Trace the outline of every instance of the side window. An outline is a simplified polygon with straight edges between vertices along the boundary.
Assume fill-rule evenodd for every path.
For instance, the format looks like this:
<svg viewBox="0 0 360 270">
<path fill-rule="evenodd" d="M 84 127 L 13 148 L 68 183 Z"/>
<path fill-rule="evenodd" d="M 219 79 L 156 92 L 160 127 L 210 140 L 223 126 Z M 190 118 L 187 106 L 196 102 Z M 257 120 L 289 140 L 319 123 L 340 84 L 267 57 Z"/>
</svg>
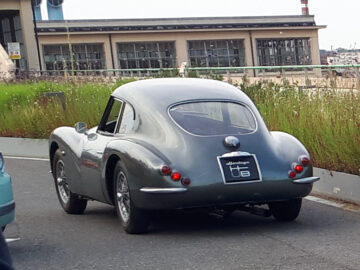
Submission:
<svg viewBox="0 0 360 270">
<path fill-rule="evenodd" d="M 120 116 L 123 103 L 120 101 L 112 98 L 109 102 L 107 107 L 100 124 L 99 129 L 101 131 L 102 131 L 110 133 L 114 133 L 116 130 L 119 116 Z"/>
<path fill-rule="evenodd" d="M 135 115 L 132 106 L 127 103 L 126 102 L 125 106 L 121 122 L 119 130 L 120 135 L 121 134 L 127 134 L 131 132 L 134 125 Z"/>
</svg>

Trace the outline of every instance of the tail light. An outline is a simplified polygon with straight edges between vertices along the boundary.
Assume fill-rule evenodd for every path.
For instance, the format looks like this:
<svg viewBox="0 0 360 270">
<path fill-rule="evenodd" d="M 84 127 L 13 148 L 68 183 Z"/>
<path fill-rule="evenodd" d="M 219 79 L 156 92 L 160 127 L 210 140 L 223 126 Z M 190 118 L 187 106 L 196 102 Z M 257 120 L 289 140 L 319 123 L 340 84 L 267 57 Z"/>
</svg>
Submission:
<svg viewBox="0 0 360 270">
<path fill-rule="evenodd" d="M 182 175 L 181 174 L 180 172 L 173 172 L 171 175 L 172 180 L 177 181 L 181 180 Z"/>
<path fill-rule="evenodd" d="M 306 156 L 301 156 L 299 159 L 300 163 L 304 166 L 306 166 L 310 164 L 310 159 Z"/>
<path fill-rule="evenodd" d="M 188 186 L 191 184 L 191 180 L 188 178 L 183 178 L 181 173 L 177 171 L 173 171 L 170 166 L 165 165 L 161 167 L 160 170 L 161 175 L 168 176 L 170 176 L 173 181 L 177 181 L 176 182 L 181 180 L 181 182 L 184 186 Z"/>
<path fill-rule="evenodd" d="M 288 177 L 290 178 L 294 178 L 297 176 L 295 175 L 301 173 L 304 171 L 304 167 L 308 166 L 310 163 L 310 158 L 304 155 L 298 158 L 298 162 L 296 162 L 292 163 L 291 168 L 291 169 L 288 173 Z"/>
<path fill-rule="evenodd" d="M 296 177 L 296 173 L 294 171 L 290 170 L 288 173 L 289 178 L 295 178 Z"/>
<path fill-rule="evenodd" d="M 164 165 L 160 170 L 161 174 L 164 175 L 171 175 L 172 171 L 172 169 L 168 166 Z"/>
<path fill-rule="evenodd" d="M 184 186 L 187 186 L 191 184 L 191 180 L 188 178 L 183 178 L 181 181 Z"/>
<path fill-rule="evenodd" d="M 304 168 L 302 165 L 296 164 L 293 169 L 295 169 L 293 170 L 297 173 L 299 173 L 303 172 Z"/>
</svg>

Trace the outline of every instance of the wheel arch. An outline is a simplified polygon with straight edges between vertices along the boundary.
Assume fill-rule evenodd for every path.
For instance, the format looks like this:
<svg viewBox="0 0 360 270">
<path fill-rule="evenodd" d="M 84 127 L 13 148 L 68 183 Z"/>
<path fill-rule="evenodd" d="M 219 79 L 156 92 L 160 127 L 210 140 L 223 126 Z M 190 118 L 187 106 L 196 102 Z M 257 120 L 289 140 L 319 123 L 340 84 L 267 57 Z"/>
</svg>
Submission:
<svg viewBox="0 0 360 270">
<path fill-rule="evenodd" d="M 121 160 L 119 156 L 115 154 L 112 154 L 108 159 L 106 166 L 105 173 L 106 190 L 108 197 L 110 200 L 110 202 L 114 204 L 114 198 L 113 181 L 115 168 L 118 161 Z"/>
<path fill-rule="evenodd" d="M 58 148 L 59 150 L 59 146 L 57 142 L 52 142 L 50 146 L 49 153 L 50 162 L 50 166 L 52 166 L 55 153 L 57 150 Z"/>
</svg>

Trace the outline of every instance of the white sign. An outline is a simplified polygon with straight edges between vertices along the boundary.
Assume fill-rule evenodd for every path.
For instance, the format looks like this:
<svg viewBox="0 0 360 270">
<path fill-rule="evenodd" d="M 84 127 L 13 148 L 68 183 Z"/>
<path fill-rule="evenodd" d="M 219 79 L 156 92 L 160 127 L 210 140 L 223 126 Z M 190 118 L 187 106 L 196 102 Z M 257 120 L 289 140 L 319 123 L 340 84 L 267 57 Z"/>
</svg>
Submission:
<svg viewBox="0 0 360 270">
<path fill-rule="evenodd" d="M 8 43 L 8 51 L 10 59 L 21 59 L 20 47 L 20 43 L 18 42 L 11 42 L 13 43 Z"/>
</svg>

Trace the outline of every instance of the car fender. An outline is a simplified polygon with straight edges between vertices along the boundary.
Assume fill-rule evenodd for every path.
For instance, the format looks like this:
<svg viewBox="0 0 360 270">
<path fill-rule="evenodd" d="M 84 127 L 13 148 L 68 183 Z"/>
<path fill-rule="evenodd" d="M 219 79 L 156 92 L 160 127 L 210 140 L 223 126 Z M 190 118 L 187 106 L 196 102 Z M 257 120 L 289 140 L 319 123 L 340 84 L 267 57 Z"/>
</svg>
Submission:
<svg viewBox="0 0 360 270">
<path fill-rule="evenodd" d="M 284 160 L 291 162 L 299 162 L 299 157 L 304 155 L 310 158 L 310 155 L 303 144 L 295 137 L 287 133 L 278 131 L 272 131 L 270 133 L 272 137 L 274 143 L 273 148 L 277 156 Z M 304 176 L 312 176 L 312 167 L 310 164 L 304 171 Z"/>
<path fill-rule="evenodd" d="M 112 180 L 113 174 L 108 175 L 106 171 L 110 161 L 115 155 L 121 163 L 128 177 L 130 190 L 134 193 L 138 192 L 141 187 L 148 186 L 157 186 L 162 187 L 171 186 L 172 183 L 161 176 L 160 169 L 163 165 L 170 165 L 166 157 L 160 157 L 161 153 L 155 154 L 156 150 L 150 148 L 138 142 L 127 140 L 115 140 L 108 144 L 104 152 L 104 157 L 105 161 L 102 173 L 102 178 L 106 180 L 103 183 L 103 190 L 106 198 L 110 201 L 112 201 Z M 117 164 L 112 164 L 113 168 Z"/>
<path fill-rule="evenodd" d="M 68 175 L 68 183 L 70 188 L 72 192 L 76 193 L 81 194 L 81 174 L 80 176 L 81 155 L 83 144 L 83 138 L 84 134 L 80 134 L 76 132 L 74 128 L 70 127 L 59 127 L 52 132 L 49 139 L 50 153 L 49 152 L 50 160 L 50 165 L 52 170 L 53 157 L 56 150 L 56 145 L 62 151 L 64 160 L 66 167 L 66 171 Z"/>
</svg>

